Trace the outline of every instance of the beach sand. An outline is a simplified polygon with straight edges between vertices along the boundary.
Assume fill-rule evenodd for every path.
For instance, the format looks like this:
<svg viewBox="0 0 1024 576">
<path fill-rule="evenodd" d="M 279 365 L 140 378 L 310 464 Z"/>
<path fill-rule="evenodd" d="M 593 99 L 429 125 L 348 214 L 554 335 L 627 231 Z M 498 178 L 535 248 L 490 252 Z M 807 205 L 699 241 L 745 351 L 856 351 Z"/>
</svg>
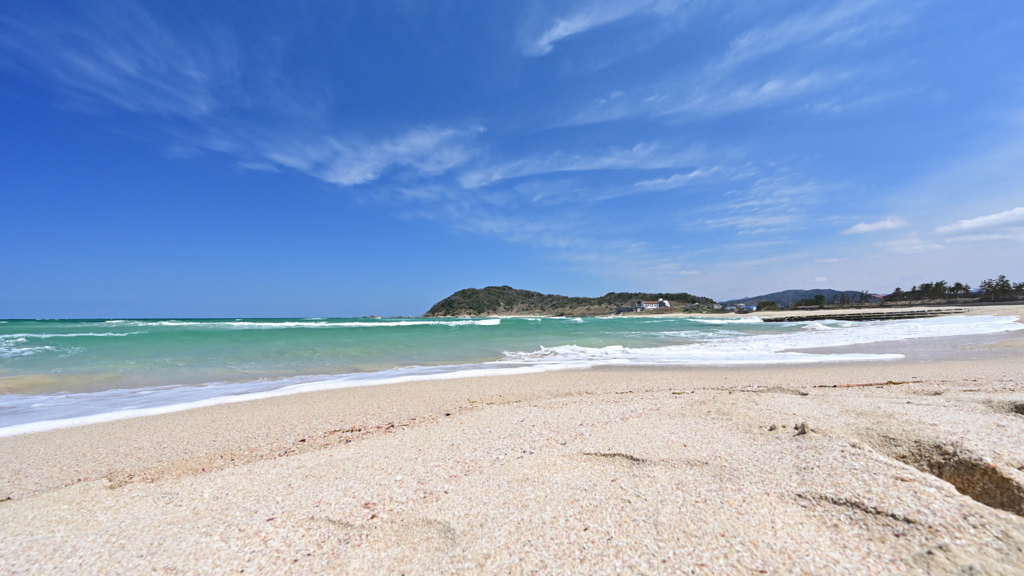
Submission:
<svg viewBox="0 0 1024 576">
<path fill-rule="evenodd" d="M 734 368 L 610 368 L 367 387 L 304 394 L 11 437 L 0 442 L 0 533 L 0 574 L 269 573 L 422 574 L 444 573 L 887 574 L 1024 574 L 1024 338 L 1010 333 L 940 345 L 922 338 L 883 346 L 908 356 L 904 361 Z"/>
<path fill-rule="evenodd" d="M 640 316 L 655 315 L 659 317 L 728 318 L 744 318 L 759 317 L 764 319 L 790 317 L 803 317 L 826 316 L 838 314 L 848 314 L 890 312 L 933 312 L 937 310 L 961 309 L 965 315 L 1020 316 L 1024 310 L 1024 303 L 984 303 L 970 302 L 961 304 L 956 303 L 928 305 L 899 305 L 840 308 L 804 309 L 795 310 L 791 309 L 742 313 L 718 311 L 709 313 L 678 311 L 674 308 L 635 313 L 626 313 L 625 316 Z"/>
</svg>

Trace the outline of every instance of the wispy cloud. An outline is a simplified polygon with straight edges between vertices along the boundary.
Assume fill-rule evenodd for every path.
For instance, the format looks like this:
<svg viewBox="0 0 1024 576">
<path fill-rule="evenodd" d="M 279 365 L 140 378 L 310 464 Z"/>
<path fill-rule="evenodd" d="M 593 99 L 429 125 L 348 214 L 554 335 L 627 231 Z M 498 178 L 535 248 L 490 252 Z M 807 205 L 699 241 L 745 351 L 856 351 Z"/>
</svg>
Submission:
<svg viewBox="0 0 1024 576">
<path fill-rule="evenodd" d="M 287 143 L 271 147 L 262 153 L 264 157 L 275 164 L 304 172 L 327 182 L 341 186 L 350 186 L 367 183 L 379 178 L 390 168 L 408 168 L 417 175 L 436 176 L 464 163 L 473 155 L 472 138 L 481 130 L 477 129 L 463 130 L 422 128 L 410 131 L 399 137 L 372 143 L 358 144 L 340 142 L 332 138 L 325 138 L 312 142 Z"/>
<path fill-rule="evenodd" d="M 685 113 L 694 113 L 706 116 L 729 113 L 767 106 L 805 94 L 821 90 L 848 80 L 854 73 L 847 71 L 838 71 L 830 72 L 819 70 L 803 75 L 780 75 L 769 79 L 750 83 L 737 87 L 727 87 L 726 81 L 708 82 L 696 88 L 680 103 L 668 106 L 660 106 L 656 115 L 671 115 Z"/>
<path fill-rule="evenodd" d="M 815 182 L 794 183 L 791 176 L 772 176 L 759 178 L 750 183 L 746 189 L 734 190 L 725 195 L 725 202 L 705 209 L 721 215 L 708 218 L 704 218 L 696 222 L 700 226 L 711 229 L 733 228 L 742 234 L 758 234 L 799 228 L 803 226 L 807 209 L 817 203 L 817 197 L 824 188 Z"/>
<path fill-rule="evenodd" d="M 999 226 L 1024 220 L 1024 207 L 1019 207 L 1009 210 L 997 213 L 959 221 L 955 223 L 936 228 L 936 232 L 942 234 L 949 234 Z"/>
<path fill-rule="evenodd" d="M 897 229 L 907 226 L 909 224 L 902 219 L 897 217 L 888 217 L 882 220 L 868 223 L 862 222 L 855 225 L 843 231 L 842 234 L 856 234 Z"/>
<path fill-rule="evenodd" d="M 659 290 L 686 290 L 690 279 L 700 276 L 703 272 L 692 267 L 693 263 L 686 254 L 674 254 L 661 249 L 654 249 L 646 241 L 600 232 L 588 218 L 570 214 L 563 214 L 550 218 L 540 215 L 519 214 L 514 211 L 495 211 L 482 208 L 474 198 L 462 196 L 449 203 L 451 210 L 440 217 L 452 222 L 456 228 L 476 234 L 496 237 L 506 242 L 544 248 L 544 258 L 562 262 L 567 269 L 610 279 L 619 282 L 627 281 L 634 285 Z M 431 212 L 428 217 L 439 218 L 437 212 Z"/>
<path fill-rule="evenodd" d="M 790 214 L 782 214 L 780 215 L 755 215 L 745 216 L 739 215 L 720 218 L 707 219 L 703 222 L 707 227 L 712 228 L 732 227 L 747 231 L 762 232 L 777 230 L 793 224 L 798 221 L 798 216 Z"/>
<path fill-rule="evenodd" d="M 718 76 L 677 79 L 663 82 L 661 86 L 644 91 L 641 97 L 627 96 L 614 99 L 602 98 L 593 101 L 583 110 L 575 114 L 565 122 L 566 126 L 591 124 L 617 120 L 637 115 L 649 115 L 653 117 L 674 116 L 704 118 L 724 115 L 752 109 L 775 106 L 798 97 L 824 92 L 849 83 L 856 75 L 855 71 L 821 69 L 802 74 L 779 72 L 766 79 L 751 80 L 746 77 Z M 832 108 L 836 109 L 838 104 L 833 103 Z"/>
<path fill-rule="evenodd" d="M 1024 228 L 1008 228 L 999 233 L 981 234 L 973 234 L 953 236 L 946 238 L 946 243 L 971 242 L 975 242 L 1002 243 L 1008 241 L 1024 241 Z"/>
<path fill-rule="evenodd" d="M 792 45 L 806 43 L 812 40 L 833 41 L 850 38 L 859 31 L 863 31 L 868 25 L 862 19 L 872 7 L 880 3 L 876 0 L 850 0 L 839 3 L 828 9 L 821 9 L 819 4 L 812 9 L 786 19 L 773 25 L 752 29 L 736 38 L 732 43 L 728 51 L 717 65 L 721 67 L 731 66 L 776 52 Z"/>
<path fill-rule="evenodd" d="M 633 186 L 647 189 L 660 190 L 667 190 L 686 186 L 695 180 L 708 177 L 723 171 L 719 165 L 711 168 L 699 168 L 688 173 L 684 174 L 674 174 L 665 178 L 654 179 L 636 182 Z"/>
<path fill-rule="evenodd" d="M 613 149 L 602 153 L 586 154 L 567 154 L 560 152 L 541 157 L 531 157 L 512 162 L 469 171 L 460 177 L 460 183 L 467 188 L 477 188 L 508 179 L 543 174 L 600 170 L 677 168 L 696 165 L 704 157 L 700 150 L 693 148 L 680 151 L 671 151 L 653 143 L 638 143 L 631 148 Z"/>
<path fill-rule="evenodd" d="M 541 248 L 540 257 L 561 260 L 592 273 L 691 283 L 709 282 L 738 255 L 766 265 L 784 257 L 803 266 L 786 278 L 809 278 L 863 267 L 826 265 L 845 260 L 834 233 L 855 222 L 839 215 L 850 196 L 827 182 L 856 176 L 837 168 L 845 142 L 821 149 L 806 149 L 830 127 L 807 127 L 802 119 L 757 113 L 741 120 L 715 117 L 774 106 L 813 113 L 857 105 L 868 123 L 890 119 L 870 116 L 880 49 L 855 55 L 858 42 L 879 39 L 910 9 L 879 1 L 841 0 L 825 4 L 803 3 L 746 11 L 728 3 L 729 17 L 673 38 L 673 51 L 636 50 L 636 62 L 583 76 L 570 60 L 536 58 L 516 64 L 514 98 L 494 98 L 493 86 L 474 94 L 476 83 L 460 76 L 481 62 L 507 63 L 507 44 L 498 60 L 482 52 L 470 68 L 451 68 L 455 83 L 429 87 L 398 115 L 388 106 L 404 102 L 385 97 L 368 104 L 350 96 L 335 67 L 283 72 L 266 84 L 283 85 L 309 78 L 328 103 L 332 88 L 339 98 L 299 121 L 306 100 L 282 98 L 256 111 L 253 102 L 267 101 L 268 85 L 250 91 L 261 50 L 203 23 L 175 28 L 129 0 L 113 0 L 75 18 L 61 17 L 29 24 L 0 16 L 0 49 L 34 77 L 59 86 L 77 101 L 98 102 L 143 115 L 162 129 L 170 123 L 153 117 L 176 117 L 172 129 L 184 148 L 217 150 L 250 171 L 298 171 L 389 208 L 390 213 L 434 220 L 441 226 Z M 599 43 L 617 51 L 610 37 L 658 23 L 669 35 L 691 10 L 711 5 L 664 0 L 567 0 L 520 36 L 522 53 L 535 57 Z M 905 235 L 908 223 L 896 217 L 861 222 L 842 231 L 846 235 L 902 229 L 864 256 L 897 263 L 927 259 L 886 255 L 930 252 L 933 259 L 972 247 L 961 243 L 1018 241 L 1024 234 L 1011 225 L 1024 219 L 1024 207 L 938 227 L 939 236 Z M 983 213 L 1011 206 L 1019 191 L 1019 145 L 999 157 L 1007 165 L 982 166 L 978 173 L 1004 176 L 1000 202 L 974 205 Z M 642 115 L 659 118 L 613 125 L 532 132 L 534 128 L 575 108 L 574 101 L 592 104 L 576 123 Z M 950 211 L 931 226 L 961 218 L 963 190 L 977 191 L 976 181 L 941 179 L 952 191 L 929 209 Z M 371 70 L 374 78 L 354 91 L 372 95 L 376 79 L 399 85 L 412 62 L 395 49 L 403 68 Z M 690 144 L 700 140 L 748 144 L 742 152 Z M 451 104 L 451 89 L 466 90 L 463 120 Z M 778 140 L 779 126 L 786 132 L 806 130 L 809 138 Z M 648 194 L 644 202 L 606 201 L 630 194 Z M 283 54 L 299 54 L 298 43 L 281 48 Z M 503 133 L 482 135 L 476 123 Z M 900 86 L 888 85 L 885 94 L 898 94 Z M 742 24 L 744 13 L 759 19 Z M 740 239 L 765 241 L 729 244 Z"/>
<path fill-rule="evenodd" d="M 181 151 L 211 150 L 234 155 L 240 167 L 264 171 L 291 168 L 343 187 L 374 181 L 393 168 L 425 176 L 437 176 L 464 162 L 476 153 L 472 142 L 480 128 L 463 129 L 418 127 L 392 138 L 365 138 L 332 134 L 323 117 L 303 108 L 316 98 L 292 97 L 279 86 L 260 86 L 258 98 L 238 88 L 242 72 L 234 44 L 227 33 L 216 33 L 208 25 L 188 37 L 170 32 L 140 5 L 130 0 L 119 0 L 87 9 L 78 18 L 50 16 L 44 11 L 24 20 L 0 18 L 0 46 L 24 66 L 39 71 L 70 94 L 77 105 L 102 103 L 133 112 L 187 120 L 167 128 L 179 141 L 172 146 Z"/>
<path fill-rule="evenodd" d="M 163 27 L 142 7 L 132 2 L 124 1 L 93 5 L 76 19 L 68 13 L 42 15 L 31 21 L 0 18 L 0 44 L 22 65 L 39 72 L 78 98 L 81 104 L 104 102 L 132 112 L 169 114 L 195 118 L 207 115 L 219 107 L 217 90 L 235 82 L 238 69 L 236 52 L 228 36 L 209 30 L 188 38 L 177 37 Z"/>
<path fill-rule="evenodd" d="M 603 0 L 590 2 L 567 15 L 556 17 L 553 22 L 546 22 L 540 35 L 529 35 L 523 44 L 523 52 L 528 56 L 540 56 L 550 53 L 557 42 L 576 34 L 632 16 L 645 13 L 662 14 L 671 13 L 681 4 L 681 0 Z"/>
<path fill-rule="evenodd" d="M 782 104 L 792 100 L 822 94 L 826 103 L 811 104 L 807 109 L 813 112 L 828 111 L 834 113 L 849 107 L 862 107 L 883 101 L 895 92 L 891 85 L 886 87 L 884 95 L 870 92 L 867 88 L 839 93 L 839 89 L 873 76 L 875 72 L 871 66 L 842 64 L 840 60 L 824 64 L 818 54 L 844 46 L 864 44 L 883 38 L 910 20 L 911 9 L 875 0 L 847 0 L 822 8 L 817 6 L 774 22 L 749 29 L 737 36 L 719 56 L 710 58 L 699 69 L 677 70 L 648 86 L 626 90 L 626 95 L 616 99 L 600 98 L 593 100 L 568 120 L 567 125 L 587 124 L 617 120 L 637 115 L 698 117 L 703 118 Z M 775 55 L 775 59 L 765 60 L 768 55 Z"/>
<path fill-rule="evenodd" d="M 760 178 L 754 181 L 749 190 L 744 194 L 734 194 L 724 207 L 734 211 L 748 212 L 752 210 L 773 211 L 793 211 L 812 204 L 816 202 L 816 196 L 823 192 L 825 187 L 813 181 L 803 182 L 794 182 L 792 176 L 771 176 Z"/>
<path fill-rule="evenodd" d="M 942 249 L 943 245 L 938 243 L 922 241 L 917 235 L 912 235 L 907 237 L 890 241 L 879 242 L 874 245 L 877 247 L 882 248 L 892 252 L 904 254 L 914 254 Z"/>
</svg>

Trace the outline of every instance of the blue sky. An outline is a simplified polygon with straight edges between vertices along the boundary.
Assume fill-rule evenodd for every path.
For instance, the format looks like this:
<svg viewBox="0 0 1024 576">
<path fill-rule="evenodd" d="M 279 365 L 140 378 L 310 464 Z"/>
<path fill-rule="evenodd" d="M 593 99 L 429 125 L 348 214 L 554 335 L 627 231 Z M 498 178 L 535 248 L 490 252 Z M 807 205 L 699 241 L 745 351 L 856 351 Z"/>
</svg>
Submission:
<svg viewBox="0 0 1024 576">
<path fill-rule="evenodd" d="M 434 2 L 405 0 L 370 2 L 38 2 L 10 0 L 0 16 L 0 317 L 415 315 L 458 288 L 498 284 L 571 295 L 599 295 L 611 290 L 682 291 L 724 299 L 793 288 L 865 289 L 876 293 L 938 279 L 971 283 L 1002 273 L 1024 281 L 1024 5 L 1002 1 L 811 2 L 691 1 Z"/>
</svg>

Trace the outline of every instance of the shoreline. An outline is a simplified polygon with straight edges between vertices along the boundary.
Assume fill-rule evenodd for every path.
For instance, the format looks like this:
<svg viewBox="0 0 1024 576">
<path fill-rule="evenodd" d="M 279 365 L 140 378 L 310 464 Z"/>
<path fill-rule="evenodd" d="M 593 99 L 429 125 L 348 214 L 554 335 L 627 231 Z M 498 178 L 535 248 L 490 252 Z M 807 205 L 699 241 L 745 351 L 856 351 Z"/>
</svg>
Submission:
<svg viewBox="0 0 1024 576">
<path fill-rule="evenodd" d="M 1024 410 L 1024 338 L 960 339 L 967 356 L 940 361 L 922 339 L 887 343 L 889 351 L 907 355 L 898 361 L 733 367 L 605 367 L 576 371 L 412 382 L 324 391 L 0 438 L 0 505 L 7 520 L 0 528 L 0 571 L 18 572 L 30 566 L 65 572 L 71 564 L 92 572 L 186 571 L 199 572 L 366 571 L 380 573 L 600 571 L 618 561 L 627 572 L 673 573 L 678 570 L 729 573 L 746 571 L 881 574 L 904 570 L 950 575 L 971 564 L 985 573 L 1013 574 L 1024 560 L 1024 497 L 1024 472 L 1024 424 L 1016 410 Z M 995 491 L 932 471 L 933 454 L 1003 483 Z"/>
<path fill-rule="evenodd" d="M 736 319 L 743 318 L 774 318 L 792 316 L 796 314 L 807 317 L 833 315 L 838 312 L 854 315 L 860 313 L 868 314 L 879 311 L 924 312 L 940 308 L 963 308 L 969 310 L 963 315 L 984 315 L 1011 316 L 1024 315 L 1024 301 L 1013 302 L 978 303 L 919 305 L 902 305 L 876 306 L 864 308 L 783 310 L 762 311 L 740 314 L 733 312 L 713 312 L 709 313 L 691 312 L 655 312 L 651 313 L 637 312 L 622 313 L 618 315 L 604 314 L 573 316 L 562 316 L 538 314 L 525 315 L 521 314 L 466 316 L 434 316 L 421 318 L 459 319 L 514 318 L 696 318 Z"/>
<path fill-rule="evenodd" d="M 827 381 L 828 385 L 857 383 L 866 380 L 919 379 L 922 373 L 937 381 L 946 371 L 980 370 L 987 374 L 992 370 L 1019 369 L 1023 377 L 1017 383 L 1024 392 L 1024 330 L 983 335 L 920 338 L 798 350 L 808 354 L 854 353 L 859 352 L 898 354 L 903 358 L 791 364 L 691 365 L 636 365 L 598 366 L 507 374 L 473 374 L 461 377 L 444 374 L 425 379 L 415 377 L 376 385 L 362 385 L 270 395 L 258 398 L 221 402 L 147 415 L 114 419 L 0 437 L 0 479 L 9 480 L 5 446 L 33 446 L 38 439 L 72 446 L 74 436 L 103 437 L 110 433 L 122 434 L 135 428 L 166 431 L 173 435 L 189 434 L 186 423 L 195 420 L 216 426 L 218 438 L 229 437 L 242 430 L 245 438 L 268 426 L 296 430 L 285 435 L 295 435 L 310 423 L 302 412 L 310 408 L 314 422 L 324 418 L 335 428 L 361 419 L 355 415 L 364 414 L 378 420 L 407 421 L 443 412 L 471 408 L 481 400 L 461 399 L 465 396 L 526 400 L 538 395 L 579 394 L 582 390 L 620 392 L 618 383 L 606 389 L 610 377 L 626 376 L 628 388 L 638 381 L 648 381 L 652 389 L 675 390 L 681 380 L 687 389 L 734 389 L 742 386 L 805 388 Z M 341 420 L 323 411 L 323 406 L 347 404 Z M 381 410 L 382 403 L 398 407 L 397 411 Z M 228 434 L 222 422 L 230 422 L 234 432 Z M 0 501 L 9 496 L 0 488 Z M 694 382 L 706 382 L 706 387 L 695 387 Z M 433 403 L 440 392 L 442 404 Z M 202 447 L 185 449 L 188 454 Z M 881 378 L 885 374 L 893 374 L 895 378 Z M 429 396 L 431 403 L 419 404 Z M 591 390 L 591 382 L 601 383 Z"/>
<path fill-rule="evenodd" d="M 10 424 L 0 429 L 0 438 L 113 421 L 152 416 L 227 404 L 256 401 L 297 394 L 356 387 L 390 385 L 405 382 L 464 379 L 494 376 L 510 376 L 621 365 L 630 366 L 664 365 L 693 366 L 756 366 L 767 367 L 780 364 L 805 364 L 821 362 L 837 362 L 896 361 L 901 355 L 888 353 L 889 346 L 902 340 L 911 341 L 922 337 L 909 333 L 901 339 L 889 340 L 885 338 L 866 344 L 827 345 L 823 348 L 807 346 L 774 350 L 774 354 L 758 358 L 748 357 L 754 352 L 747 350 L 748 358 L 703 358 L 699 360 L 678 358 L 673 361 L 662 361 L 657 358 L 566 358 L 556 362 L 521 362 L 497 360 L 488 362 L 450 365 L 400 367 L 374 372 L 316 376 L 297 376 L 281 379 L 283 385 L 278 388 L 249 390 L 228 388 L 210 396 L 200 393 L 199 397 L 137 408 L 114 410 L 83 415 Z M 992 333 L 994 338 L 1013 338 L 1014 330 Z M 943 336 L 922 336 L 925 340 L 943 340 Z M 776 354 L 795 356 L 768 360 Z M 117 393 L 118 389 L 93 394 Z M 1015 317 L 1017 323 L 1021 323 L 1021 317 Z M 250 382 L 239 382 L 244 386 Z"/>
<path fill-rule="evenodd" d="M 293 437 L 330 436 L 356 427 L 376 431 L 399 422 L 402 427 L 423 418 L 434 419 L 487 405 L 524 402 L 551 396 L 633 392 L 639 381 L 645 391 L 722 390 L 777 388 L 804 390 L 813 387 L 896 381 L 918 381 L 926 388 L 934 382 L 947 382 L 943 374 L 971 372 L 991 379 L 993 374 L 1009 370 L 1018 374 L 1011 388 L 992 387 L 990 391 L 1024 392 L 1024 337 L 1011 333 L 977 344 L 981 350 L 998 350 L 995 354 L 978 353 L 967 359 L 936 361 L 935 357 L 839 363 L 718 366 L 600 366 L 586 369 L 450 379 L 414 380 L 380 386 L 361 386 L 306 392 L 195 408 L 0 437 L 0 502 L 56 487 L 118 475 L 135 468 L 147 468 L 155 462 L 202 460 L 225 450 L 250 452 L 252 440 L 275 448 L 294 443 Z M 45 453 L 46 464 L 14 475 L 19 460 L 37 460 L 39 444 L 62 449 Z M 59 484 L 40 486 L 38 478 L 27 481 L 31 489 L 20 488 L 15 476 L 65 477 Z M 83 466 L 79 446 L 113 449 Z M 888 343 L 890 351 L 914 356 L 911 350 L 923 340 Z M 125 457 L 137 461 L 121 471 L 110 462 L 124 463 Z M 196 438 L 196 428 L 206 429 L 209 439 Z M 345 407 L 339 414 L 326 407 Z M 128 456 L 133 451 L 140 453 L 138 459 Z"/>
</svg>

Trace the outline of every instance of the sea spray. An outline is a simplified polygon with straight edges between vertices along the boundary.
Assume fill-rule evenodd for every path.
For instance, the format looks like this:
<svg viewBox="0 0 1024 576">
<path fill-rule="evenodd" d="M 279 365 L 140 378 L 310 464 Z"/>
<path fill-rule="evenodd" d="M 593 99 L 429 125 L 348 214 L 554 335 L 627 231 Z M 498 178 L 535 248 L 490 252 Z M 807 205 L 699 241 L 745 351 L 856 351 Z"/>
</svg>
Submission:
<svg viewBox="0 0 1024 576">
<path fill-rule="evenodd" d="M 897 359 L 896 354 L 806 354 L 798 350 L 929 337 L 985 334 L 1024 329 L 1013 317 L 959 316 L 942 318 L 855 323 L 835 322 L 764 323 L 755 318 L 622 318 L 610 323 L 603 318 L 507 318 L 432 320 L 299 319 L 295 320 L 119 320 L 104 322 L 40 322 L 10 321 L 0 328 L 0 369 L 7 394 L 0 394 L 0 436 L 310 391 L 410 381 L 563 370 L 612 365 L 721 365 L 813 363 Z"/>
</svg>

